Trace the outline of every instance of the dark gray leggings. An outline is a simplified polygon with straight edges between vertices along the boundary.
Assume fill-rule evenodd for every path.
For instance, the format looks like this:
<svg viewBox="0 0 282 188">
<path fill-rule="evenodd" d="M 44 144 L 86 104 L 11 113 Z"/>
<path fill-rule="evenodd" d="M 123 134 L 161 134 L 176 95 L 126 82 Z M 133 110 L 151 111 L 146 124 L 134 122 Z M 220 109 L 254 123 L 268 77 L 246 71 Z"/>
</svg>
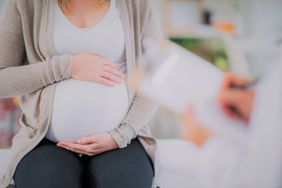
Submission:
<svg viewBox="0 0 282 188">
<path fill-rule="evenodd" d="M 144 149 L 137 139 L 132 141 L 132 142 L 127 148 L 115 150 L 98 155 L 94 157 L 90 157 L 86 156 L 80 157 L 76 154 L 58 147 L 54 143 L 44 139 L 39 145 L 25 156 L 17 166 L 14 176 L 14 180 L 17 188 L 152 188 L 153 174 L 154 174 L 152 164 Z"/>
</svg>

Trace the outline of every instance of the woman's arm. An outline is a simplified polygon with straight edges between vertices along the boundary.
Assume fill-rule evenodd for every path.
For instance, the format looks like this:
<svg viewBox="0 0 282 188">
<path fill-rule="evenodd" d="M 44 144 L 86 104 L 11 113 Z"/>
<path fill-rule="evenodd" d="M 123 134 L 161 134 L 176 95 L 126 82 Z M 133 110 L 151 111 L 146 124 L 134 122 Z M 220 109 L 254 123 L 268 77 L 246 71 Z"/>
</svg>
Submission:
<svg viewBox="0 0 282 188">
<path fill-rule="evenodd" d="M 112 131 L 110 133 L 119 146 L 119 148 L 123 148 L 130 144 L 131 140 L 137 137 L 138 133 L 143 127 L 147 125 L 147 124 L 158 109 L 158 104 L 154 102 L 149 100 L 140 94 L 141 93 L 136 92 L 132 105 L 127 115 L 119 127 Z M 147 0 L 142 3 L 149 3 L 145 6 L 149 7 L 148 12 L 149 10 L 149 17 L 147 18 L 144 29 L 142 39 L 149 37 L 153 38 L 157 40 L 163 38 L 162 34 L 159 20 L 157 14 L 155 6 L 155 0 Z"/>
<path fill-rule="evenodd" d="M 23 37 L 23 33 L 21 19 L 20 15 L 17 8 L 17 0 L 7 0 L 4 5 L 2 14 L 0 20 L 0 92 L 0 97 L 9 97 L 28 94 L 33 92 L 55 82 L 68 78 L 71 74 L 71 57 L 67 55 L 65 56 L 55 56 L 45 61 L 36 63 L 31 65 L 24 65 L 25 55 L 25 46 Z"/>
</svg>

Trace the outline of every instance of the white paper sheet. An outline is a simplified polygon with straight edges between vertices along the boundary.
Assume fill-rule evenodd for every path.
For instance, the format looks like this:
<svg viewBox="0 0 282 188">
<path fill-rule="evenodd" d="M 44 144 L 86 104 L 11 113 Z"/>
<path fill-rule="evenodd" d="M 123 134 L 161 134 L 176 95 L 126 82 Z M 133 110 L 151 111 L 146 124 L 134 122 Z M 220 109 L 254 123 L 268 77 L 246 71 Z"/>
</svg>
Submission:
<svg viewBox="0 0 282 188">
<path fill-rule="evenodd" d="M 143 94 L 159 102 L 164 106 L 173 111 L 179 114 L 183 114 L 187 109 L 188 105 L 192 105 L 195 109 L 199 119 L 206 126 L 213 129 L 218 134 L 230 140 L 239 140 L 244 142 L 247 127 L 240 122 L 234 121 L 226 117 L 220 109 L 216 99 L 222 85 L 224 73 L 219 69 L 213 65 L 199 57 L 189 52 L 185 49 L 175 44 L 171 44 L 166 49 L 156 50 L 148 56 L 150 60 L 155 62 L 159 65 L 147 73 L 144 81 L 142 82 L 140 90 Z"/>
</svg>

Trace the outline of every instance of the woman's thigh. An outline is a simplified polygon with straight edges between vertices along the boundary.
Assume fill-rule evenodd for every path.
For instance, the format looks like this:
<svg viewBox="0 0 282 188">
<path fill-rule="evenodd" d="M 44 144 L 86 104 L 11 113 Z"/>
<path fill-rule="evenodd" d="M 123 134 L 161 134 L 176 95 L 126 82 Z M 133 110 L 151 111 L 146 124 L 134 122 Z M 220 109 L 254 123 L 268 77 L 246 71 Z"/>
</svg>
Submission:
<svg viewBox="0 0 282 188">
<path fill-rule="evenodd" d="M 91 158 L 90 159 L 86 167 L 88 176 L 89 187 L 102 188 L 152 188 L 153 177 L 154 173 L 152 164 L 150 159 L 142 146 L 136 138 L 127 148 L 115 150 L 108 152 L 104 153 Z"/>
<path fill-rule="evenodd" d="M 43 140 L 39 145 L 25 156 L 18 165 L 15 172 L 14 176 L 14 180 L 17 188 L 62 188 L 66 187 L 71 188 L 81 188 L 81 175 L 84 169 L 79 157 L 75 154 L 71 152 L 58 147 L 53 143 L 47 140 Z"/>
</svg>

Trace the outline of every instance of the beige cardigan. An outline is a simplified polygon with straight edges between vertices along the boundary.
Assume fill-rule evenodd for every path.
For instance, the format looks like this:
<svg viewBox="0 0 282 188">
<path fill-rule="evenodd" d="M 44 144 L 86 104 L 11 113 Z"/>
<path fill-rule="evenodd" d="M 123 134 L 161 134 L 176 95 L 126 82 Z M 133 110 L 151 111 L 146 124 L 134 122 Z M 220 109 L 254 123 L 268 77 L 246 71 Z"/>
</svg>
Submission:
<svg viewBox="0 0 282 188">
<path fill-rule="evenodd" d="M 53 7 L 56 0 L 6 0 L 0 20 L 0 97 L 4 97 L 21 96 L 20 101 L 20 106 L 23 112 L 19 120 L 19 122 L 22 127 L 20 131 L 14 138 L 9 161 L 4 161 L 0 157 L 1 167 L 6 170 L 0 174 L 0 188 L 6 187 L 12 179 L 15 169 L 20 160 L 29 152 L 45 137 L 50 121 L 52 110 L 53 98 L 55 89 L 58 82 L 71 77 L 71 56 L 67 54 L 65 55 L 56 55 L 52 42 L 52 25 Z M 132 73 L 136 66 L 136 58 L 142 56 L 142 40 L 146 37 L 162 38 L 159 24 L 154 7 L 154 0 L 119 0 L 117 1 L 126 35 L 126 58 L 128 73 Z M 118 128 L 110 132 L 118 144 L 120 148 L 126 147 L 133 138 L 138 138 L 153 161 L 154 161 L 156 173 L 158 172 L 158 167 L 156 159 L 156 140 L 152 138 L 147 124 L 153 115 L 157 108 L 156 104 L 139 95 L 138 92 L 129 89 L 129 102 L 132 104 L 126 117 Z"/>
</svg>

